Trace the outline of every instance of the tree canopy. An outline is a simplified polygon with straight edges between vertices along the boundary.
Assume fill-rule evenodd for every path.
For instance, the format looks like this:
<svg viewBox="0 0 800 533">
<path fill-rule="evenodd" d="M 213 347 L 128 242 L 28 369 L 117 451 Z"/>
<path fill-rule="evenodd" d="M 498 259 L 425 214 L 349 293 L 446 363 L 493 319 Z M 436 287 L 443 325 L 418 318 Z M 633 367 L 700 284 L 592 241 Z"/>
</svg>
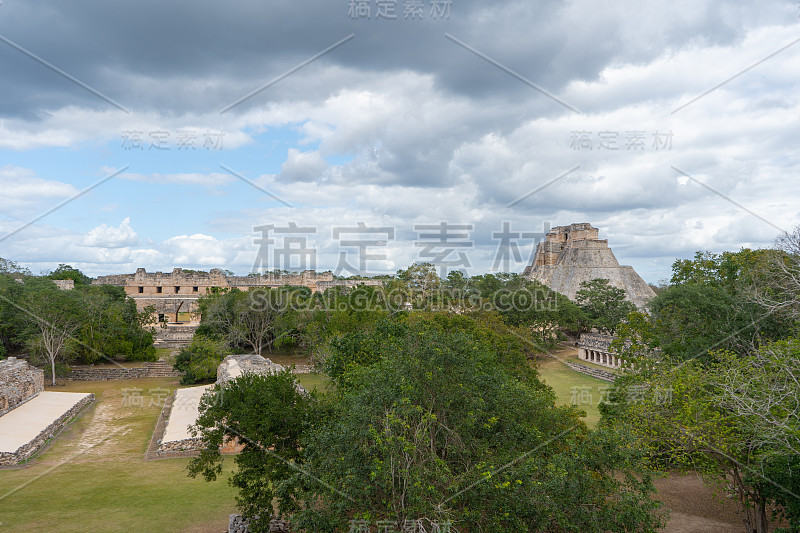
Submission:
<svg viewBox="0 0 800 533">
<path fill-rule="evenodd" d="M 655 531 L 662 520 L 651 497 L 653 487 L 648 473 L 638 468 L 638 453 L 624 434 L 613 430 L 592 433 L 580 420 L 576 408 L 555 406 L 555 395 L 532 374 L 522 371 L 524 360 L 499 354 L 501 343 L 466 319 L 461 327 L 442 327 L 430 318 L 417 321 L 382 322 L 376 330 L 383 343 L 341 343 L 342 357 L 350 362 L 341 366 L 335 390 L 323 395 L 304 396 L 293 388 L 290 374 L 236 379 L 205 400 L 197 428 L 205 446 L 202 454 L 191 462 L 190 473 L 213 479 L 220 471 L 219 444 L 227 438 L 238 438 L 246 450 L 234 459 L 238 468 L 230 482 L 240 489 L 240 506 L 250 516 L 261 516 L 253 531 L 265 531 L 269 519 L 276 512 L 309 531 L 344 531 L 352 521 L 393 524 L 396 529 L 413 520 L 426 525 L 449 523 L 464 531 L 545 531 L 622 530 Z"/>
</svg>

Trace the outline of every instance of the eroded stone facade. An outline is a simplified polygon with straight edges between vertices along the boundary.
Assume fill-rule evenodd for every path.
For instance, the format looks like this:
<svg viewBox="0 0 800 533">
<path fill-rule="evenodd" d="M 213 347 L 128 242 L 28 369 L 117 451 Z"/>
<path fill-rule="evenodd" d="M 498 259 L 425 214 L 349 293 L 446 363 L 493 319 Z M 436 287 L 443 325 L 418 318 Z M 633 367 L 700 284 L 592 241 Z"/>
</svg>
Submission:
<svg viewBox="0 0 800 533">
<path fill-rule="evenodd" d="M 237 288 L 241 290 L 248 290 L 254 288 L 278 288 L 286 286 L 307 287 L 313 292 L 321 292 L 333 287 L 353 287 L 361 284 L 378 286 L 382 283 L 378 280 L 335 280 L 331 272 L 318 273 L 310 269 L 298 274 L 281 274 L 269 273 L 260 275 L 240 276 L 228 276 L 219 269 L 212 269 L 208 272 L 185 271 L 177 267 L 170 273 L 157 272 L 149 274 L 144 268 L 140 268 L 133 274 L 123 274 L 100 276 L 92 283 L 99 285 L 105 284 L 121 286 L 129 297 L 135 300 L 139 312 L 152 305 L 160 319 L 177 322 L 180 313 L 189 313 L 191 322 L 199 319 L 197 305 L 199 298 L 218 288 Z"/>
<path fill-rule="evenodd" d="M 0 416 L 35 397 L 44 390 L 44 370 L 30 365 L 27 361 L 13 357 L 0 361 Z"/>
</svg>

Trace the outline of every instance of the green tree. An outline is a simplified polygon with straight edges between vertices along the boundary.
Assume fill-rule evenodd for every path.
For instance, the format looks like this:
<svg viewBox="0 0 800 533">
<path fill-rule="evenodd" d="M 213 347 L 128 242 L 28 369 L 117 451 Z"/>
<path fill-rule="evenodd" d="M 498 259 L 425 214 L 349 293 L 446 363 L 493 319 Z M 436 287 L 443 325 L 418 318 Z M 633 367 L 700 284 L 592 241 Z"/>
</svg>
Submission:
<svg viewBox="0 0 800 533">
<path fill-rule="evenodd" d="M 121 287 L 105 285 L 100 286 L 84 285 L 75 288 L 75 293 L 83 310 L 81 323 L 74 336 L 79 342 L 75 347 L 75 356 L 86 363 L 94 363 L 103 359 L 156 360 L 156 353 L 153 344 L 153 336 L 148 323 L 152 316 L 150 312 L 137 313 L 135 302 L 127 297 Z"/>
<path fill-rule="evenodd" d="M 29 269 L 21 266 L 17 263 L 13 261 L 2 258 L 0 258 L 0 274 L 9 276 L 16 279 L 20 279 L 26 276 L 30 276 L 32 275 Z"/>
<path fill-rule="evenodd" d="M 608 333 L 613 334 L 621 322 L 632 312 L 636 310 L 635 305 L 626 299 L 625 291 L 612 285 L 608 279 L 597 278 L 592 280 L 582 282 L 576 296 L 579 305 L 586 315 L 589 326 Z"/>
<path fill-rule="evenodd" d="M 66 264 L 59 264 L 56 270 L 50 273 L 47 277 L 53 280 L 73 280 L 76 286 L 79 285 L 87 285 L 91 283 L 91 279 L 80 271 L 80 270 Z"/>
<path fill-rule="evenodd" d="M 15 355 L 25 348 L 26 340 L 32 331 L 28 315 L 24 312 L 23 301 L 25 288 L 23 283 L 17 282 L 24 279 L 16 278 L 8 274 L 0 274 L 0 343 L 2 343 L 2 354 Z"/>
<path fill-rule="evenodd" d="M 284 289 L 258 288 L 243 292 L 235 288 L 230 291 L 215 293 L 201 299 L 200 305 L 203 328 L 202 334 L 222 337 L 231 347 L 247 347 L 253 352 L 260 355 L 266 348 L 271 352 L 274 346 L 293 337 L 295 332 L 292 314 L 294 300 L 292 291 Z"/>
<path fill-rule="evenodd" d="M 182 349 L 175 358 L 174 368 L 183 373 L 181 384 L 192 384 L 216 380 L 217 374 L 217 368 L 226 355 L 231 353 L 229 347 L 223 342 L 196 334 L 188 346 Z"/>
<path fill-rule="evenodd" d="M 748 531 L 767 532 L 769 526 L 768 509 L 772 503 L 782 505 L 785 517 L 795 526 L 800 524 L 800 501 L 791 488 L 800 485 L 796 458 L 800 452 L 800 428 L 797 417 L 800 412 L 800 358 L 800 340 L 763 347 L 755 357 L 745 356 L 727 351 L 713 351 L 707 361 L 690 360 L 674 364 L 668 361 L 641 367 L 639 372 L 630 372 L 617 380 L 611 402 L 601 406 L 603 421 L 633 432 L 646 451 L 653 467 L 691 469 L 701 474 L 709 483 L 730 488 L 739 502 Z"/>
<path fill-rule="evenodd" d="M 493 344 L 469 333 L 469 320 L 459 329 L 442 328 L 436 322 L 442 314 L 387 331 L 390 340 L 369 354 L 370 343 L 361 344 L 365 359 L 347 370 L 346 386 L 307 404 L 295 392 L 289 377 L 269 376 L 270 385 L 237 379 L 222 391 L 221 402 L 205 402 L 198 429 L 206 448 L 192 464 L 191 471 L 212 477 L 220 472 L 219 444 L 234 436 L 252 445 L 252 454 L 238 462 L 234 481 L 240 489 L 240 508 L 261 517 L 255 531 L 266 531 L 265 519 L 277 510 L 303 530 L 321 532 L 343 531 L 351 519 L 386 520 L 400 528 L 406 520 L 451 522 L 464 531 L 655 531 L 660 524 L 650 476 L 638 468 L 640 458 L 626 435 L 611 428 L 596 433 L 588 430 L 573 407 L 556 407 L 554 393 L 536 380 L 523 379 L 510 370 L 517 365 L 502 360 Z M 248 423 L 230 427 L 227 420 Z M 261 408 L 274 415 L 261 416 Z M 296 409 L 290 417 L 283 410 Z"/>
<path fill-rule="evenodd" d="M 787 338 L 797 331 L 797 325 L 793 318 L 763 305 L 753 296 L 759 281 L 771 277 L 767 251 L 745 249 L 739 252 L 727 252 L 716 254 L 698 252 L 693 260 L 676 260 L 673 266 L 673 284 L 661 291 L 648 305 L 650 313 L 647 335 L 650 348 L 659 348 L 668 356 L 680 359 L 698 358 L 706 361 L 709 351 L 723 349 L 734 351 L 742 355 L 751 354 L 763 343 Z M 632 336 L 642 338 L 642 330 L 638 334 L 630 328 L 623 326 L 624 336 L 629 342 Z"/>
<path fill-rule="evenodd" d="M 404 295 L 405 301 L 412 304 L 415 309 L 427 308 L 439 304 L 442 293 L 442 281 L 438 274 L 434 265 L 430 263 L 415 263 L 404 270 L 399 270 L 396 274 L 394 282 L 389 284 L 390 291 Z"/>
<path fill-rule="evenodd" d="M 240 490 L 237 502 L 240 510 L 252 520 L 250 530 L 256 533 L 268 531 L 269 521 L 275 512 L 286 515 L 296 512 L 303 501 L 301 492 L 306 481 L 304 475 L 303 438 L 320 412 L 314 410 L 315 396 L 299 392 L 290 370 L 265 376 L 247 373 L 225 384 L 224 388 L 218 385 L 201 399 L 200 414 L 195 425 L 196 434 L 201 436 L 205 447 L 188 465 L 189 476 L 201 475 L 208 481 L 215 480 L 221 472 L 220 446 L 234 439 L 244 447 L 234 459 L 238 469 L 228 481 Z"/>
<path fill-rule="evenodd" d="M 83 319 L 83 308 L 76 292 L 59 290 L 48 280 L 28 278 L 25 283 L 24 313 L 35 332 L 28 340 L 28 346 L 35 356 L 42 358 L 50 367 L 51 385 L 55 385 L 57 362 L 67 362 L 74 352 L 73 335 L 80 326 Z"/>
</svg>

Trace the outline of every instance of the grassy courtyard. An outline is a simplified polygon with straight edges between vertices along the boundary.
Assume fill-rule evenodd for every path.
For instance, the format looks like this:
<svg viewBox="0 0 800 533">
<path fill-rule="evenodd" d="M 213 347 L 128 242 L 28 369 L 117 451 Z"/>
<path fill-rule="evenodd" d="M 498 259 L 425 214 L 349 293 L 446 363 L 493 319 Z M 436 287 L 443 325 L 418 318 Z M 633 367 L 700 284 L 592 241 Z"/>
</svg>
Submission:
<svg viewBox="0 0 800 533">
<path fill-rule="evenodd" d="M 218 481 L 210 483 L 186 476 L 187 457 L 145 461 L 144 456 L 161 409 L 160 404 L 168 392 L 180 386 L 177 379 L 144 379 L 140 380 L 93 382 L 71 382 L 49 390 L 69 392 L 93 392 L 98 400 L 86 410 L 43 452 L 26 467 L 0 470 L 0 531 L 44 531 L 77 532 L 94 531 L 218 533 L 226 528 L 228 515 L 235 511 L 235 492 L 226 482 L 233 461 L 227 460 L 224 474 Z M 325 378 L 313 374 L 297 376 L 307 389 L 325 385 Z"/>
<path fill-rule="evenodd" d="M 214 483 L 188 478 L 184 471 L 188 458 L 144 461 L 144 455 L 161 409 L 159 405 L 167 391 L 179 387 L 177 379 L 148 379 L 144 380 L 94 382 L 73 382 L 50 389 L 55 391 L 96 393 L 97 401 L 85 411 L 56 439 L 51 447 L 38 455 L 28 467 L 0 470 L 0 531 L 61 531 L 65 532 L 106 531 L 135 531 L 218 532 L 226 527 L 228 514 L 235 511 L 234 492 L 223 479 Z"/>
<path fill-rule="evenodd" d="M 537 361 L 540 373 L 540 378 L 555 391 L 559 403 L 563 405 L 575 404 L 586 413 L 585 421 L 589 427 L 594 427 L 601 417 L 597 406 L 601 398 L 608 389 L 610 383 L 586 375 L 573 370 L 563 364 L 560 360 L 548 357 L 539 357 Z"/>
</svg>

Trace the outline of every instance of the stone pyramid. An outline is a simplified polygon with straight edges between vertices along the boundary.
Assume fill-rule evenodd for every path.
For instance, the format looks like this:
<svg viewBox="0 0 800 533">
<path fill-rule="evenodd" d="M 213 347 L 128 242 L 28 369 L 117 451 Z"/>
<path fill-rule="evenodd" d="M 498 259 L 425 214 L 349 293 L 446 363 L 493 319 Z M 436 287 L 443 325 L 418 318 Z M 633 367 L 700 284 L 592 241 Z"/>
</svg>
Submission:
<svg viewBox="0 0 800 533">
<path fill-rule="evenodd" d="M 621 266 L 608 245 L 608 241 L 598 239 L 598 229 L 587 223 L 574 223 L 567 226 L 558 226 L 551 229 L 548 233 L 545 241 L 538 243 L 533 264 L 524 269 L 523 276 L 540 282 L 574 301 L 582 282 L 598 278 L 608 279 L 612 285 L 625 290 L 628 299 L 641 309 L 655 296 L 654 292 L 640 276 L 629 266 Z"/>
</svg>

